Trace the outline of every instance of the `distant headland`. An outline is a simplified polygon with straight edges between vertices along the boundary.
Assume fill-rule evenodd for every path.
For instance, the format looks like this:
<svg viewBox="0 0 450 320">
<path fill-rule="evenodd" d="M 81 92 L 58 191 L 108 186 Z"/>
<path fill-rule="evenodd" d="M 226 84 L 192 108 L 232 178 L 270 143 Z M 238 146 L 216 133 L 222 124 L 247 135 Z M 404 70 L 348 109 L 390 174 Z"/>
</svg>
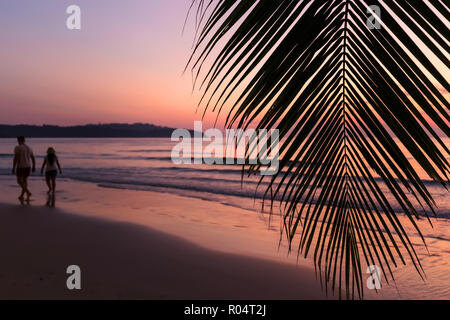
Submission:
<svg viewBox="0 0 450 320">
<path fill-rule="evenodd" d="M 173 128 L 158 126 L 151 124 L 136 123 L 130 124 L 110 123 L 112 124 L 91 124 L 75 126 L 66 126 L 44 125 L 40 126 L 34 125 L 0 125 L 0 138 L 13 138 L 19 136 L 24 136 L 32 138 L 99 138 L 128 137 L 133 138 L 144 137 L 171 137 L 172 133 L 175 129 Z"/>
</svg>

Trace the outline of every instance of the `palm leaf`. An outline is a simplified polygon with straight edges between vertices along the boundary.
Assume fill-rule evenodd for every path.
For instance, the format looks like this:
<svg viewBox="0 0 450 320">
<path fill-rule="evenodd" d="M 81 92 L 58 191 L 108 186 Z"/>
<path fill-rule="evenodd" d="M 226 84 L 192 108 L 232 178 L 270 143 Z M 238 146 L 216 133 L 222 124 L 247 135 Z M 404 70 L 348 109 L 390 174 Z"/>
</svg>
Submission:
<svg viewBox="0 0 450 320">
<path fill-rule="evenodd" d="M 418 166 L 432 179 L 447 188 L 449 165 L 446 159 L 449 151 L 441 136 L 449 137 L 449 104 L 442 92 L 449 92 L 449 6 L 442 2 L 409 1 L 297 0 L 193 0 L 193 6 L 197 4 L 196 18 L 198 30 L 195 46 L 189 64 L 203 95 L 199 104 L 220 114 L 225 105 L 228 110 L 226 121 L 228 127 L 267 129 L 279 128 L 280 132 L 280 171 L 269 180 L 270 200 L 281 198 L 285 234 L 291 247 L 297 238 L 299 255 L 312 255 L 321 282 L 349 298 L 357 290 L 359 297 L 363 296 L 364 287 L 362 263 L 380 266 L 386 281 L 393 278 L 393 267 L 410 260 L 421 276 L 424 272 L 415 249 L 394 208 L 398 206 L 421 236 L 417 223 L 420 210 L 435 213 L 435 202 L 416 170 Z M 381 28 L 370 29 L 367 23 L 373 4 L 381 9 Z M 432 54 L 445 67 L 440 71 L 431 60 Z M 259 165 L 250 165 L 249 172 L 259 169 Z M 405 152 L 416 162 L 416 167 Z M 388 192 L 394 199 L 386 198 Z"/>
</svg>

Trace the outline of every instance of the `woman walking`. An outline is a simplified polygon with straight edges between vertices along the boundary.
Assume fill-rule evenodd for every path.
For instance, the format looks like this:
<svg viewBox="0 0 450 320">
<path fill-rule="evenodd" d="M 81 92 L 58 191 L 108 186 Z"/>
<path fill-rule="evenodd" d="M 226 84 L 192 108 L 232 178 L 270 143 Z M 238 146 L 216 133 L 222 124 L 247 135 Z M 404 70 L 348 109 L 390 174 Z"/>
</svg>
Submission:
<svg viewBox="0 0 450 320">
<path fill-rule="evenodd" d="M 44 159 L 44 162 L 41 169 L 41 174 L 43 174 L 45 168 L 46 170 L 46 182 L 49 189 L 48 194 L 53 193 L 55 192 L 56 184 L 56 179 L 59 169 L 59 173 L 62 174 L 62 172 L 60 164 L 55 152 L 54 148 L 50 147 L 49 147 L 47 151 L 47 155 Z"/>
</svg>

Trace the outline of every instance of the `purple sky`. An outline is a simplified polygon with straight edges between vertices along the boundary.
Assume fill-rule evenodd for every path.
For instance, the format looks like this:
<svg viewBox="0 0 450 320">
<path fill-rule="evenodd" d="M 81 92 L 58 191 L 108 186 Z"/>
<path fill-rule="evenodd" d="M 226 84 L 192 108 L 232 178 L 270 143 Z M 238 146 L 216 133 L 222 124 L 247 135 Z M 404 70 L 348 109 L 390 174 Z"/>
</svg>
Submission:
<svg viewBox="0 0 450 320">
<path fill-rule="evenodd" d="M 182 29 L 191 0 L 37 0 L 1 0 L 0 5 L 0 39 L 2 46 L 0 52 L 0 123 L 13 124 L 53 124 L 66 125 L 90 123 L 125 122 L 146 122 L 175 127 L 193 127 L 193 121 L 201 119 L 202 109 L 196 114 L 196 107 L 200 97 L 197 91 L 192 94 L 192 82 L 190 73 L 181 74 L 189 57 L 194 37 L 194 20 L 189 21 L 184 35 Z M 82 30 L 68 30 L 66 26 L 66 8 L 74 3 L 81 8 Z M 425 51 L 446 77 L 450 74 L 448 68 Z M 209 112 L 206 117 L 206 125 L 212 125 L 216 116 Z"/>
<path fill-rule="evenodd" d="M 104 122 L 147 122 L 164 125 L 192 127 L 194 120 L 200 118 L 201 114 L 196 114 L 197 94 L 191 95 L 192 83 L 190 73 L 181 74 L 191 52 L 194 22 L 191 21 L 183 35 L 182 29 L 190 1 L 182 0 L 135 0 L 131 1 L 115 0 L 74 0 L 70 1 L 54 0 L 1 0 L 0 5 L 0 38 L 2 45 L 0 52 L 0 123 L 55 124 L 63 125 Z M 66 25 L 66 7 L 76 3 L 81 9 L 81 30 L 67 30 Z"/>
</svg>

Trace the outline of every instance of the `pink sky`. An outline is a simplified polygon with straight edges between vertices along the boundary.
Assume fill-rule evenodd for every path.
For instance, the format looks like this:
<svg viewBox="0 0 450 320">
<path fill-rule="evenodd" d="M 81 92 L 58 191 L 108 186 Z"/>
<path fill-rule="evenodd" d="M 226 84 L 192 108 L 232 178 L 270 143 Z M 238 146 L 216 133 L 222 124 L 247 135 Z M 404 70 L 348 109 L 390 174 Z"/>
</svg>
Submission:
<svg viewBox="0 0 450 320">
<path fill-rule="evenodd" d="M 0 53 L 0 123 L 13 124 L 49 124 L 68 125 L 90 123 L 129 122 L 145 122 L 174 127 L 192 127 L 194 120 L 201 120 L 202 111 L 195 113 L 199 97 L 198 93 L 191 94 L 192 84 L 190 73 L 181 74 L 190 55 L 193 38 L 193 20 L 189 24 L 183 36 L 181 32 L 190 0 L 94 0 L 61 1 L 47 0 L 1 0 L 0 5 L 0 39 L 2 46 Z M 75 3 L 82 8 L 82 31 L 71 31 L 66 28 L 66 7 Z M 207 113 L 206 126 L 214 124 L 215 114 Z M 439 61 L 434 61 L 440 69 L 446 66 Z M 443 74 L 449 75 L 448 68 Z"/>
<path fill-rule="evenodd" d="M 28 0 L 5 0 L 0 5 L 0 38 L 2 45 L 0 52 L 0 123 L 52 124 L 67 125 L 87 123 L 128 122 L 147 122 L 162 125 L 181 127 L 192 127 L 194 120 L 201 118 L 201 114 L 195 114 L 198 94 L 191 95 L 192 83 L 190 73 L 181 74 L 190 55 L 193 38 L 193 22 L 183 35 L 182 29 L 190 1 L 180 0 L 135 0 L 131 1 L 81 0 L 75 3 L 80 6 L 82 15 L 82 30 L 73 32 L 66 28 L 66 8 L 74 1 Z"/>
</svg>

